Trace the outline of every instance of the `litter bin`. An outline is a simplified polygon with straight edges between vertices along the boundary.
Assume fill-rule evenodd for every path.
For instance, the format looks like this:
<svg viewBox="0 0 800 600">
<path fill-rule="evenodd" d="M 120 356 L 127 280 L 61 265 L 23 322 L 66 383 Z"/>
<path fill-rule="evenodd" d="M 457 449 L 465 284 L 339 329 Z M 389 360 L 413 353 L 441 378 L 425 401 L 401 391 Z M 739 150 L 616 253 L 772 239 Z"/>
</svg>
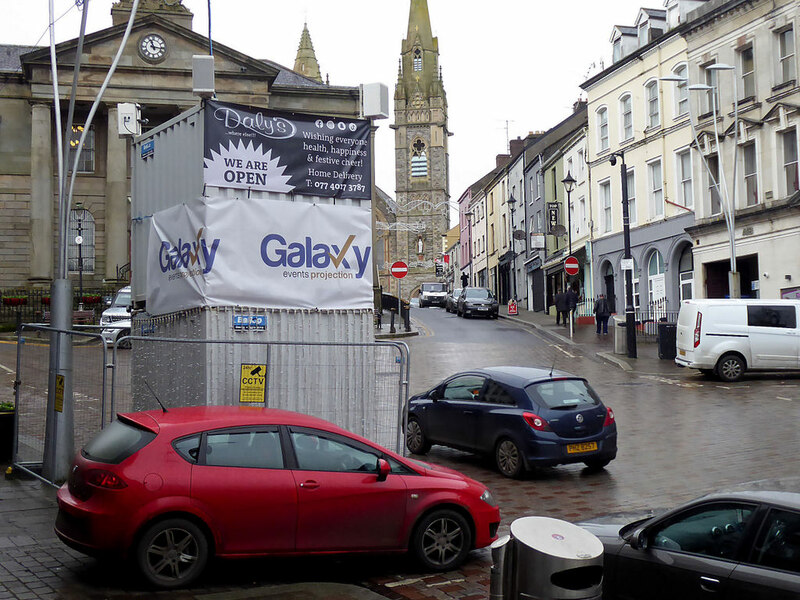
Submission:
<svg viewBox="0 0 800 600">
<path fill-rule="evenodd" d="M 673 323 L 658 322 L 658 355 L 660 359 L 674 360 L 676 357 L 676 346 L 677 324 Z"/>
<path fill-rule="evenodd" d="M 510 541 L 498 540 L 502 548 L 493 549 L 494 571 L 502 569 L 502 594 L 497 593 L 496 584 L 490 592 L 491 599 L 516 600 L 526 599 L 537 600 L 600 600 L 602 596 L 603 558 L 603 545 L 597 537 L 582 528 L 567 522 L 545 517 L 524 517 L 514 521 L 510 528 Z"/>
<path fill-rule="evenodd" d="M 627 354 L 626 320 L 626 315 L 613 315 L 614 325 L 614 353 L 623 355 Z"/>
</svg>

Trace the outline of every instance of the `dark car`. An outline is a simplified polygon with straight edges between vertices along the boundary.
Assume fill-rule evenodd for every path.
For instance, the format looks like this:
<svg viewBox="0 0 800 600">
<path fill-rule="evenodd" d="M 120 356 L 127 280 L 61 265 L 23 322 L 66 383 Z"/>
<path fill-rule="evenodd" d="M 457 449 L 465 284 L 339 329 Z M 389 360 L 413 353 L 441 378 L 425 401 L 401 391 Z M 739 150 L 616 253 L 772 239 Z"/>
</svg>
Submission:
<svg viewBox="0 0 800 600">
<path fill-rule="evenodd" d="M 457 302 L 462 292 L 462 288 L 456 288 L 447 294 L 445 303 L 445 307 L 447 312 L 455 313 L 457 310 Z"/>
<path fill-rule="evenodd" d="M 800 494 L 791 492 L 756 491 L 709 495 L 657 516 L 622 525 L 589 523 L 580 524 L 601 539 L 604 545 L 603 599 L 662 600 L 714 598 L 729 600 L 786 600 L 800 598 Z"/>
<path fill-rule="evenodd" d="M 437 571 L 456 569 L 473 549 L 486 546 L 496 539 L 500 518 L 498 506 L 485 486 L 450 469 L 409 460 L 322 419 L 282 410 L 215 406 L 121 414 L 78 453 L 68 479 L 58 492 L 57 535 L 68 545 L 90 555 L 130 557 L 150 583 L 167 589 L 191 584 L 212 557 L 229 557 L 411 551 L 426 568 Z"/>
<path fill-rule="evenodd" d="M 465 287 L 457 302 L 457 314 L 464 317 L 477 316 L 477 315 L 497 318 L 499 307 L 498 302 L 492 293 L 488 288 L 478 287 Z"/>
<path fill-rule="evenodd" d="M 591 469 L 601 469 L 615 458 L 617 450 L 617 430 L 612 410 L 606 407 L 585 379 L 565 372 L 525 367 L 494 367 L 459 373 L 452 376 L 427 392 L 412 397 L 409 401 L 406 444 L 410 452 L 423 455 L 435 444 L 493 456 L 500 472 L 509 477 L 519 477 L 527 470 L 537 467 L 581 462 Z"/>
</svg>

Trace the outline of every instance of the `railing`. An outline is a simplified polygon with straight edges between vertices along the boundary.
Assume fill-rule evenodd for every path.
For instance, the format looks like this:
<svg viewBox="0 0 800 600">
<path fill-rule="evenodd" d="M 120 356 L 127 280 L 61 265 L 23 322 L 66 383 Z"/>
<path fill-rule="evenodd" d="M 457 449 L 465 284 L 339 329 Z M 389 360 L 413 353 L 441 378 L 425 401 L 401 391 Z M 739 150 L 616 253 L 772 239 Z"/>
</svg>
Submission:
<svg viewBox="0 0 800 600">
<path fill-rule="evenodd" d="M 45 314 L 50 312 L 50 289 L 6 289 L 0 291 L 0 322 L 13 322 L 17 319 L 28 322 L 43 322 Z M 94 320 L 98 321 L 101 313 L 106 307 L 106 300 L 112 300 L 117 288 L 84 289 L 82 295 L 77 288 L 73 290 L 73 309 L 77 309 L 79 304 L 83 304 L 84 311 L 94 311 Z"/>
<path fill-rule="evenodd" d="M 668 310 L 668 303 L 666 299 L 661 299 L 656 301 L 648 303 L 647 307 L 641 307 L 635 314 L 637 337 L 648 338 L 656 338 L 658 334 L 658 323 L 676 323 L 678 316 L 678 310 Z"/>
</svg>

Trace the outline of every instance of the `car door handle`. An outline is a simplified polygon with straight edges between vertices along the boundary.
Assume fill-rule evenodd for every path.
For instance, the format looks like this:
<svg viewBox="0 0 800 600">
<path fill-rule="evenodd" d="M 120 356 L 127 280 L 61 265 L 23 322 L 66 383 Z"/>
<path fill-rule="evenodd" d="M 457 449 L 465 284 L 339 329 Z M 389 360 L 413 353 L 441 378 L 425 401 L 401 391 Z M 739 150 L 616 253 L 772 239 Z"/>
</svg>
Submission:
<svg viewBox="0 0 800 600">
<path fill-rule="evenodd" d="M 712 577 L 704 576 L 700 576 L 700 586 L 703 591 L 710 592 L 719 592 L 720 580 Z"/>
<path fill-rule="evenodd" d="M 303 482 L 302 481 L 299 485 L 299 486 L 304 489 L 308 489 L 312 490 L 318 488 L 320 484 L 318 482 L 311 480 Z"/>
<path fill-rule="evenodd" d="M 463 413 L 464 414 L 466 415 L 477 414 L 477 411 L 471 410 L 464 410 Z"/>
</svg>

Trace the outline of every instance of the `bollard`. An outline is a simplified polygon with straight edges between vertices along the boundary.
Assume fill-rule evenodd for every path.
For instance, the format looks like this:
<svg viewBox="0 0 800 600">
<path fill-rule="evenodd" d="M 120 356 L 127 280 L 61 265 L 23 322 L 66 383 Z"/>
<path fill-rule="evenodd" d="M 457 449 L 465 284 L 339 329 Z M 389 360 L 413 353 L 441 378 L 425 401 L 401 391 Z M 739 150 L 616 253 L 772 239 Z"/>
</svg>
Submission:
<svg viewBox="0 0 800 600">
<path fill-rule="evenodd" d="M 506 553 L 509 547 L 510 536 L 506 535 L 499 538 L 494 542 L 490 546 L 492 561 L 492 565 L 490 573 L 490 585 L 489 600 L 505 600 L 506 597 L 504 592 L 507 588 L 504 583 L 504 575 Z"/>
<path fill-rule="evenodd" d="M 390 309 L 391 316 L 390 325 L 390 333 L 394 333 L 396 332 L 395 323 L 395 319 L 396 309 Z"/>
<path fill-rule="evenodd" d="M 403 320 L 406 333 L 411 331 L 410 322 L 410 303 L 403 300 Z"/>
</svg>

